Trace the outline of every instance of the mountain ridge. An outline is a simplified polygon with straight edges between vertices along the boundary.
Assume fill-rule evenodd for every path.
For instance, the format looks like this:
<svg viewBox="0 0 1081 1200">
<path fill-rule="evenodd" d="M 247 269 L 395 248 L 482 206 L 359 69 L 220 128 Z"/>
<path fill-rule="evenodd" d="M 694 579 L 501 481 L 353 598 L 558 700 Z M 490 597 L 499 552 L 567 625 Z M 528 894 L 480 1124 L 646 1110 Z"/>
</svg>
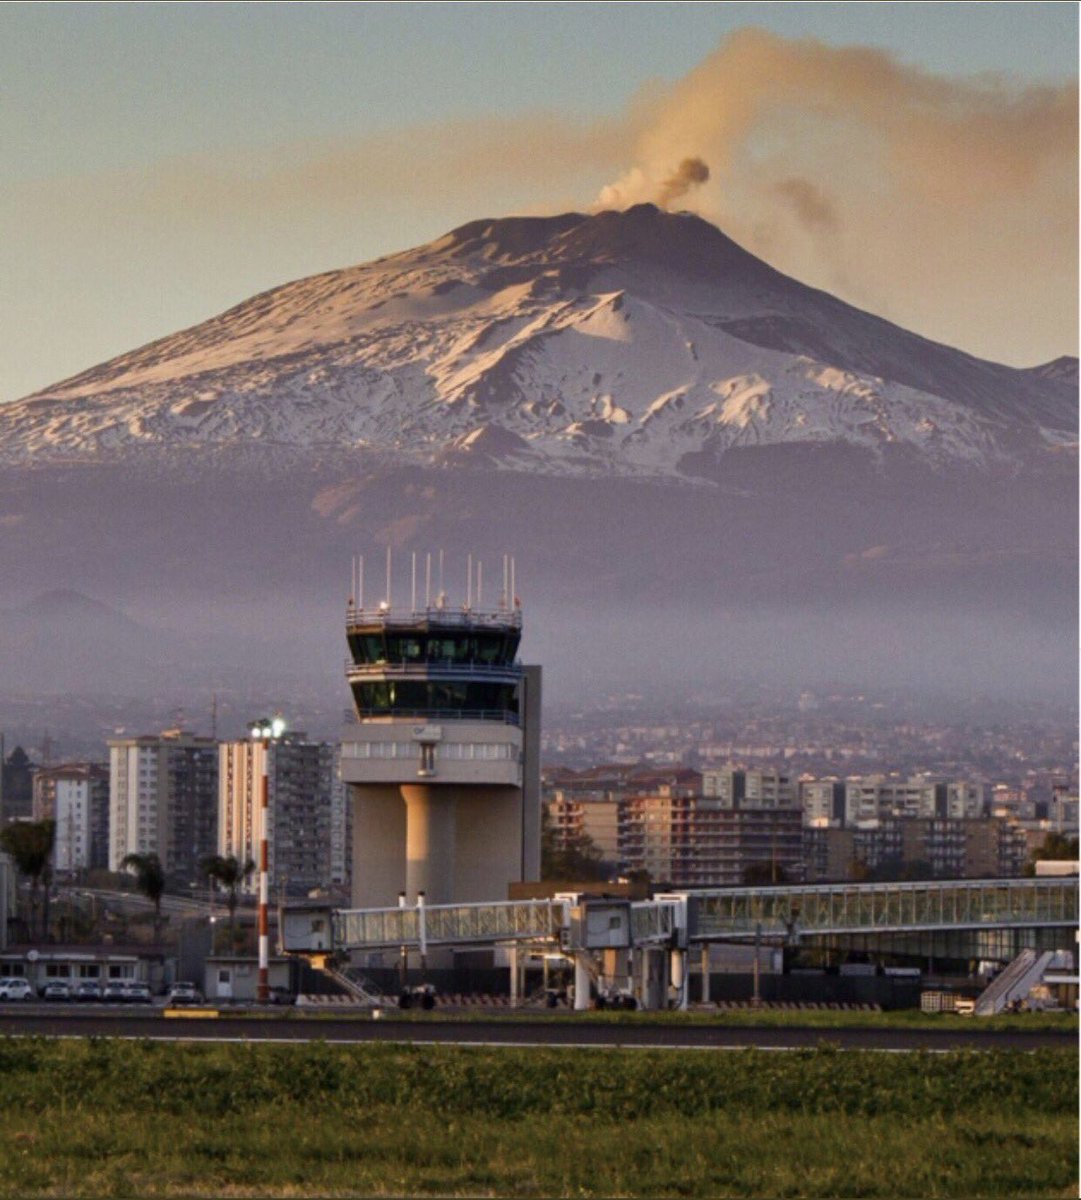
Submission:
<svg viewBox="0 0 1081 1200">
<path fill-rule="evenodd" d="M 778 273 L 700 218 L 641 205 L 623 212 L 470 221 L 426 246 L 272 288 L 208 320 L 89 369 L 0 409 L 0 458 L 8 462 L 113 460 L 151 448 L 289 446 L 322 453 L 376 451 L 411 461 L 445 465 L 485 441 L 487 461 L 501 469 L 559 474 L 681 476 L 687 457 L 719 460 L 733 446 L 828 441 L 853 443 L 875 453 L 901 442 L 940 467 L 1005 464 L 1076 440 L 1076 396 L 1068 357 L 1023 370 L 990 363 L 922 338 Z"/>
</svg>

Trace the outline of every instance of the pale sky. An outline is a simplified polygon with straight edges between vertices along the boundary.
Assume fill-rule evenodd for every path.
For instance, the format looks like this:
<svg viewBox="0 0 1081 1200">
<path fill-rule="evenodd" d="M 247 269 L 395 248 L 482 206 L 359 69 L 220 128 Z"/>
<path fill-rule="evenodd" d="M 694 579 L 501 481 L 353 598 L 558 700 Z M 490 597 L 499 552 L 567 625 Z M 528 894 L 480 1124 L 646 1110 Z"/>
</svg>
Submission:
<svg viewBox="0 0 1081 1200">
<path fill-rule="evenodd" d="M 580 209 L 647 198 L 684 156 L 697 155 L 710 166 L 710 181 L 681 200 L 779 268 L 929 336 L 1000 361 L 1030 365 L 1077 349 L 1077 8 L 1075 4 L 611 3 L 583 4 L 0 5 L 0 400 L 14 399 L 291 279 L 405 250 L 475 217 Z"/>
</svg>

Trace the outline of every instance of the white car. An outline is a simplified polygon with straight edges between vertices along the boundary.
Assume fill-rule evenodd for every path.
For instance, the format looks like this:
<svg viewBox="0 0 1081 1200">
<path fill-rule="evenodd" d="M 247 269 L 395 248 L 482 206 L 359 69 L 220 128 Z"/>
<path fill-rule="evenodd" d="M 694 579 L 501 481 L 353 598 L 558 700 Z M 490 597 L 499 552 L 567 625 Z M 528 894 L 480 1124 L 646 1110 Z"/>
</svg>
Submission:
<svg viewBox="0 0 1081 1200">
<path fill-rule="evenodd" d="M 0 1000 L 27 1001 L 34 999 L 34 991 L 30 984 L 24 977 L 6 977 L 0 979 Z"/>
<path fill-rule="evenodd" d="M 53 980 L 45 984 L 41 994 L 44 1000 L 51 1001 L 70 1001 L 72 997 L 72 988 L 68 982 L 61 980 Z"/>
<path fill-rule="evenodd" d="M 172 1005 L 203 1004 L 203 996 L 192 982 L 176 982 L 168 994 L 168 1003 Z"/>
</svg>

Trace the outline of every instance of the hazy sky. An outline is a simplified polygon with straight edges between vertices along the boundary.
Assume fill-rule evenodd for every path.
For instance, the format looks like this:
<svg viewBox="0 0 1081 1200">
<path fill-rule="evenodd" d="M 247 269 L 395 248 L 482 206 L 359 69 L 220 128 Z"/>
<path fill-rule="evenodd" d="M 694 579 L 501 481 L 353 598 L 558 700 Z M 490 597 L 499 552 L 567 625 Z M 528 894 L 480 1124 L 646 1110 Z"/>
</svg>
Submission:
<svg viewBox="0 0 1081 1200">
<path fill-rule="evenodd" d="M 912 328 L 987 357 L 1027 366 L 1077 349 L 1077 6 L 1058 4 L 622 4 L 182 5 L 4 4 L 0 14 L 0 400 L 11 400 L 288 280 L 414 246 L 474 217 L 589 208 L 655 198 L 682 159 L 701 157 L 711 177 L 679 199 L 781 269 Z"/>
</svg>

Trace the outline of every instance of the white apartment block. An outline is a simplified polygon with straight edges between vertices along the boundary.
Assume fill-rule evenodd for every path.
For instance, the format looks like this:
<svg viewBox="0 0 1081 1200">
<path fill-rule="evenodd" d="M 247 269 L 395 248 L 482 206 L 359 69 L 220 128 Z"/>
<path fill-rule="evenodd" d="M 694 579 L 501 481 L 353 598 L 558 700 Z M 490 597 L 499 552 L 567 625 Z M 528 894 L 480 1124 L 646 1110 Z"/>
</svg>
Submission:
<svg viewBox="0 0 1081 1200">
<path fill-rule="evenodd" d="M 148 737 L 110 741 L 110 826 L 108 867 L 110 871 L 121 871 L 124 858 L 130 854 L 160 853 L 164 821 L 163 757 L 160 739 Z"/>
<path fill-rule="evenodd" d="M 705 799 L 714 801 L 713 807 L 724 809 L 786 809 L 798 807 L 797 786 L 790 776 L 774 770 L 760 769 L 746 770 L 730 768 L 710 769 L 702 771 L 702 792 Z"/>
<path fill-rule="evenodd" d="M 953 819 L 974 819 L 985 815 L 984 785 L 964 780 L 946 782 L 923 776 L 906 778 L 877 775 L 851 778 L 845 782 L 844 820 L 845 826 L 855 826 L 894 817 L 918 819 L 948 818 Z"/>
<path fill-rule="evenodd" d="M 56 824 L 52 866 L 60 873 L 105 866 L 107 857 L 108 799 L 108 772 L 96 764 L 70 764 L 51 768 L 42 768 L 35 772 L 33 784 L 33 814 L 35 820 L 52 819 Z"/>
<path fill-rule="evenodd" d="M 153 735 L 110 740 L 109 848 L 108 867 L 117 872 L 127 854 L 157 854 L 167 874 L 188 881 L 198 879 L 201 859 L 214 851 L 217 835 L 217 757 L 214 740 L 175 729 Z"/>
<path fill-rule="evenodd" d="M 263 836 L 263 811 L 261 805 L 261 791 L 265 757 L 269 752 L 260 741 L 239 740 L 219 743 L 218 854 L 224 857 L 235 857 L 242 865 L 251 860 L 258 867 L 260 859 L 260 846 Z M 267 808 L 268 869 L 272 880 L 274 873 L 273 815 Z M 247 890 L 254 892 L 258 886 L 254 873 L 247 885 Z"/>
<path fill-rule="evenodd" d="M 844 821 L 845 783 L 836 777 L 821 779 L 801 779 L 798 785 L 799 801 L 803 811 L 803 824 L 811 828 L 822 828 L 839 827 Z"/>
</svg>

